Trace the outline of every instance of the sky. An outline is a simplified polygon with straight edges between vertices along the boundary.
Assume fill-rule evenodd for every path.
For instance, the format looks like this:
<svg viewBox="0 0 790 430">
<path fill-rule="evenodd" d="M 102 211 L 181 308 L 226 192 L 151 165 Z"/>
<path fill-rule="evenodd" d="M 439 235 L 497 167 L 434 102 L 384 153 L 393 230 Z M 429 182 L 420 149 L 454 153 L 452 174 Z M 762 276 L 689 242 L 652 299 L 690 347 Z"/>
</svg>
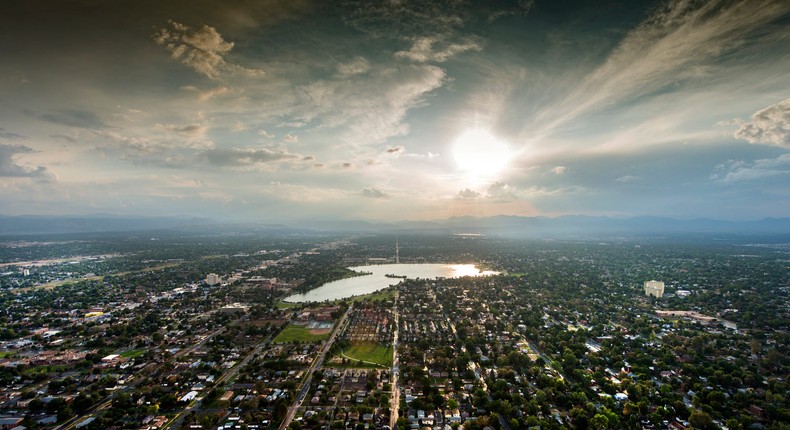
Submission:
<svg viewBox="0 0 790 430">
<path fill-rule="evenodd" d="M 630 0 L 572 1 L 564 0 L 472 1 L 448 0 L 315 1 L 307 0 L 173 0 L 5 0 L 0 25 L 0 214 L 196 216 L 226 221 L 263 222 L 307 222 L 311 220 L 435 220 L 455 216 L 655 216 L 747 220 L 790 216 L 790 2 L 783 0 L 638 1 Z"/>
</svg>

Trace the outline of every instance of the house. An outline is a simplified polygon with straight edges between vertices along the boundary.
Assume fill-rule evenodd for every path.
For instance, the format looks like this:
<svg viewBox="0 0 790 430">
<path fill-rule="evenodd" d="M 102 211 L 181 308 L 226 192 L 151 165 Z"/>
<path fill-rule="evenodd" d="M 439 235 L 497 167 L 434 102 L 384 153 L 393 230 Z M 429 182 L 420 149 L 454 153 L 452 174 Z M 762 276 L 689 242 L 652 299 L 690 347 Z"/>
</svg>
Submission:
<svg viewBox="0 0 790 430">
<path fill-rule="evenodd" d="M 7 430 L 18 426 L 22 424 L 23 418 L 21 417 L 0 417 L 0 430 Z"/>
<path fill-rule="evenodd" d="M 182 402 L 186 402 L 191 401 L 195 399 L 198 393 L 197 391 L 191 391 L 189 392 L 180 398 L 181 403 Z"/>
</svg>

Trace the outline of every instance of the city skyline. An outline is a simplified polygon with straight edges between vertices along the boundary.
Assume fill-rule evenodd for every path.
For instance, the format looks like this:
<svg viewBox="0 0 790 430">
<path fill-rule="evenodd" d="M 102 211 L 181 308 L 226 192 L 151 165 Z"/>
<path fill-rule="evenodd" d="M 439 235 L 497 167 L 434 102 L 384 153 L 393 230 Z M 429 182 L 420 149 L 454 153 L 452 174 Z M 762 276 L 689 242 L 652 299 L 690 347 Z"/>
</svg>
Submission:
<svg viewBox="0 0 790 430">
<path fill-rule="evenodd" d="M 139 216 L 203 216 L 218 220 L 267 222 L 358 219 L 381 221 L 442 219 L 452 216 L 559 216 L 563 215 L 654 216 L 748 220 L 790 216 L 790 25 L 790 4 L 777 0 L 738 1 L 556 2 L 539 1 L 457 2 L 432 1 L 346 2 L 278 1 L 185 2 L 123 1 L 110 4 L 75 0 L 61 2 L 11 1 L 2 17 L 0 80 L 0 215 L 77 215 L 100 213 Z"/>
</svg>

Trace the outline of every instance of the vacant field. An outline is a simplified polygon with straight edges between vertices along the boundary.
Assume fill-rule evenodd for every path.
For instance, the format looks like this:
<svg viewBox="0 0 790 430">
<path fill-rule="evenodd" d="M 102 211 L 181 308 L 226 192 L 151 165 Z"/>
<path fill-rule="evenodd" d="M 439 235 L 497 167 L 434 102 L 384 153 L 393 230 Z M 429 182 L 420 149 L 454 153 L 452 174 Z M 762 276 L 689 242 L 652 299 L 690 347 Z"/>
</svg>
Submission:
<svg viewBox="0 0 790 430">
<path fill-rule="evenodd" d="M 284 329 L 273 341 L 275 343 L 300 342 L 313 342 L 327 339 L 332 329 L 309 329 L 303 326 L 291 324 Z"/>
<path fill-rule="evenodd" d="M 375 363 L 384 367 L 392 366 L 393 352 L 391 345 L 384 345 L 373 342 L 353 343 L 349 348 L 343 351 L 342 355 L 352 360 L 359 360 L 370 363 Z"/>
<path fill-rule="evenodd" d="M 144 349 L 134 349 L 136 350 L 132 350 L 126 351 L 120 354 L 121 359 L 122 358 L 134 358 L 142 355 L 147 351 Z"/>
</svg>

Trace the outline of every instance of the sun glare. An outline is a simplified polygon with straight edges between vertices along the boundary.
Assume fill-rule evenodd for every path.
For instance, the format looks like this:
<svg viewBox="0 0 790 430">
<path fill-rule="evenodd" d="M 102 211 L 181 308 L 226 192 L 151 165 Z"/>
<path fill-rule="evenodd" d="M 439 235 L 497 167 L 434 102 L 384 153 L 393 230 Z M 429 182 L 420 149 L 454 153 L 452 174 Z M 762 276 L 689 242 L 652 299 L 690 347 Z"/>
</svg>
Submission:
<svg viewBox="0 0 790 430">
<path fill-rule="evenodd" d="M 477 128 L 466 131 L 457 138 L 454 144 L 454 156 L 459 169 L 478 179 L 496 175 L 504 168 L 510 159 L 510 152 L 506 144 L 484 129 Z"/>
</svg>

